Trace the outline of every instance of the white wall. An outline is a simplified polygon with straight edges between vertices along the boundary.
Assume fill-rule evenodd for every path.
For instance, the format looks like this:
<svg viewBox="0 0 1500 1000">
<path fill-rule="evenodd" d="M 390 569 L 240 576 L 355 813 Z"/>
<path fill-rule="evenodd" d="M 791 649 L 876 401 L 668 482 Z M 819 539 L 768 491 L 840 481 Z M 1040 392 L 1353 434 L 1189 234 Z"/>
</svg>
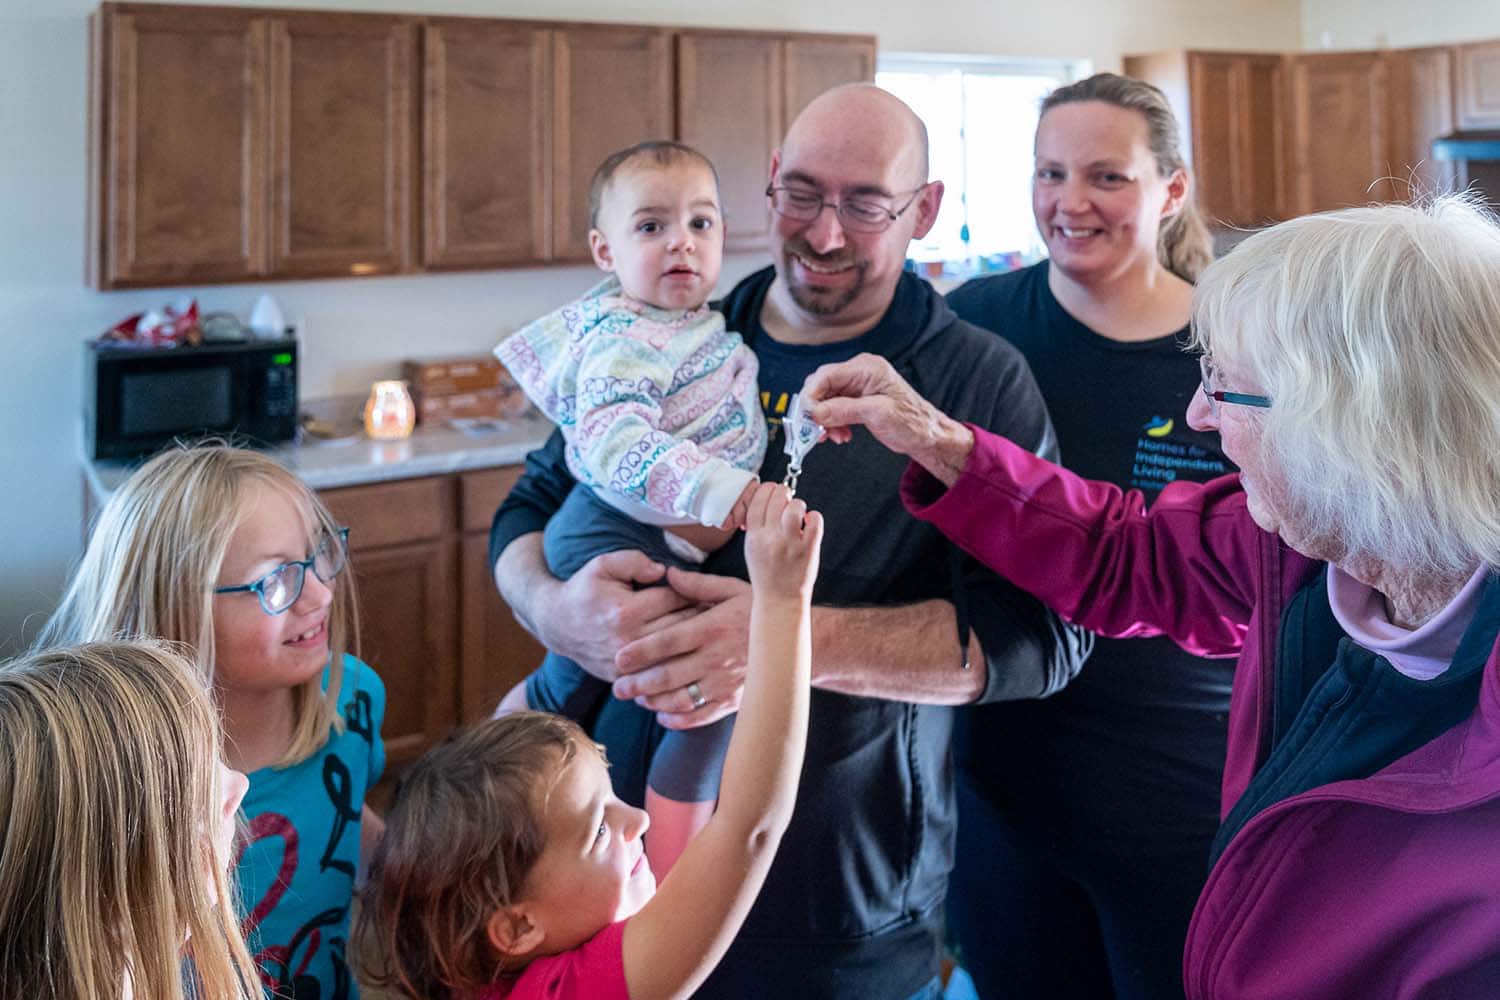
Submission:
<svg viewBox="0 0 1500 1000">
<path fill-rule="evenodd" d="M 1493 0 L 1433 0 L 1423 3 L 1401 0 L 1302 0 L 1303 45 L 1307 48 L 1366 49 L 1417 47 L 1480 40 L 1500 39 L 1500 4 Z"/>
<path fill-rule="evenodd" d="M 0 460 L 4 488 L 0 540 L 0 655 L 20 648 L 55 601 L 80 541 L 81 498 L 76 441 L 82 340 L 133 312 L 160 304 L 185 290 L 96 293 L 84 284 L 87 13 L 94 7 L 84 0 L 0 0 L 0 340 L 10 361 L 0 365 Z M 310 7 L 876 33 L 882 50 L 1090 59 L 1097 68 L 1118 68 L 1122 54 L 1183 46 L 1285 50 L 1296 46 L 1303 28 L 1299 0 L 1143 0 L 1127 5 L 1111 0 L 1089 0 L 1061 5 L 953 0 L 937 8 L 907 0 L 764 0 L 754 5 L 735 0 L 636 0 L 628 5 L 607 0 L 451 0 L 437 5 L 410 0 L 281 0 L 273 5 Z M 376 377 L 392 373 L 403 356 L 485 350 L 504 332 L 584 289 L 592 274 L 573 268 L 473 274 L 195 288 L 201 307 L 246 313 L 261 290 L 273 291 L 289 318 L 304 319 L 303 393 L 312 396 L 359 390 Z M 725 278 L 730 281 L 761 263 L 753 257 L 727 261 Z"/>
</svg>

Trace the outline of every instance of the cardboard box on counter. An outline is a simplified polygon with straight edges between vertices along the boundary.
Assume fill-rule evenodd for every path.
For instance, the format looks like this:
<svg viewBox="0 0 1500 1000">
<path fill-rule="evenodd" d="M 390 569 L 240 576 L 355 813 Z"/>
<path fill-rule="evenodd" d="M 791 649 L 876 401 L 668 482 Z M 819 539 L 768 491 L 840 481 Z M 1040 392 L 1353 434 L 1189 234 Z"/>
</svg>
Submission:
<svg viewBox="0 0 1500 1000">
<path fill-rule="evenodd" d="M 519 416 L 530 408 L 529 400 L 520 389 L 512 385 L 446 395 L 414 394 L 418 423 L 440 422 L 456 418 L 486 418 L 505 419 Z"/>
<path fill-rule="evenodd" d="M 407 381 L 415 397 L 450 396 L 500 388 L 514 388 L 515 384 L 498 360 L 491 355 L 469 357 L 425 360 L 411 360 L 403 362 L 402 378 Z"/>
</svg>

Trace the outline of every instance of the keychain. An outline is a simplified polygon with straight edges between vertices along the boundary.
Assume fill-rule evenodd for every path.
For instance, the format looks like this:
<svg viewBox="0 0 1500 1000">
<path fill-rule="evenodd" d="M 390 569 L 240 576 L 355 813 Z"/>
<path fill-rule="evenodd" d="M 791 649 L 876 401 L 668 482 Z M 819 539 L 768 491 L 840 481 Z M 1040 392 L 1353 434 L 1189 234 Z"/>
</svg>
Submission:
<svg viewBox="0 0 1500 1000">
<path fill-rule="evenodd" d="M 802 463 L 806 456 L 822 437 L 823 430 L 806 412 L 799 394 L 793 394 L 782 423 L 784 439 L 784 451 L 789 458 L 782 484 L 795 496 L 798 480 L 802 470 Z"/>
</svg>

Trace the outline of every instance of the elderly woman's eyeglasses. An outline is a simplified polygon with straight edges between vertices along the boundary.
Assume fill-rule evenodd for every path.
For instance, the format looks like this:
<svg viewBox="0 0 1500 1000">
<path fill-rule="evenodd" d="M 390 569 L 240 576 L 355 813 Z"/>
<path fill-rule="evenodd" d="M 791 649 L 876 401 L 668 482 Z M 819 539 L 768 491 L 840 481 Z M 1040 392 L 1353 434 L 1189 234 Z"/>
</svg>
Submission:
<svg viewBox="0 0 1500 1000">
<path fill-rule="evenodd" d="M 883 232 L 891 226 L 914 202 L 927 185 L 925 184 L 910 192 L 910 197 L 900 208 L 893 211 L 889 205 L 873 199 L 857 197 L 835 201 L 826 201 L 820 193 L 805 188 L 768 186 L 766 192 L 774 212 L 793 221 L 810 223 L 817 219 L 824 208 L 833 208 L 841 226 L 849 231 L 870 234 Z"/>
<path fill-rule="evenodd" d="M 1219 403 L 1228 403 L 1261 408 L 1269 408 L 1273 404 L 1269 396 L 1219 390 L 1214 387 L 1217 381 L 1217 373 L 1212 360 L 1206 353 L 1200 356 L 1202 388 L 1212 416 L 1217 419 L 1219 415 Z"/>
<path fill-rule="evenodd" d="M 297 601 L 303 591 L 306 571 L 310 568 L 323 583 L 330 583 L 347 565 L 349 527 L 342 527 L 333 532 L 324 533 L 307 559 L 282 563 L 260 578 L 248 584 L 215 588 L 214 594 L 249 592 L 257 595 L 262 610 L 269 615 L 278 615 L 285 612 Z"/>
</svg>

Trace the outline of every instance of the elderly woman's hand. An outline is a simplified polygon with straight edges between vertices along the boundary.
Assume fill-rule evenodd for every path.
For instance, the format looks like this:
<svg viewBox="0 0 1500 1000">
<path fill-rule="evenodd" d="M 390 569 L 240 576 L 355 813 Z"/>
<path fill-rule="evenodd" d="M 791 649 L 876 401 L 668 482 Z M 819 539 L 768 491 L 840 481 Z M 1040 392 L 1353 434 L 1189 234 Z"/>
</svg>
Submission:
<svg viewBox="0 0 1500 1000">
<path fill-rule="evenodd" d="M 861 424 L 888 449 L 911 458 L 948 486 L 958 478 L 975 443 L 972 429 L 948 417 L 915 392 L 884 358 L 871 354 L 861 354 L 846 362 L 821 366 L 805 382 L 801 392 L 813 419 L 824 428 L 830 440 L 841 444 L 851 440 L 853 425 Z"/>
</svg>

